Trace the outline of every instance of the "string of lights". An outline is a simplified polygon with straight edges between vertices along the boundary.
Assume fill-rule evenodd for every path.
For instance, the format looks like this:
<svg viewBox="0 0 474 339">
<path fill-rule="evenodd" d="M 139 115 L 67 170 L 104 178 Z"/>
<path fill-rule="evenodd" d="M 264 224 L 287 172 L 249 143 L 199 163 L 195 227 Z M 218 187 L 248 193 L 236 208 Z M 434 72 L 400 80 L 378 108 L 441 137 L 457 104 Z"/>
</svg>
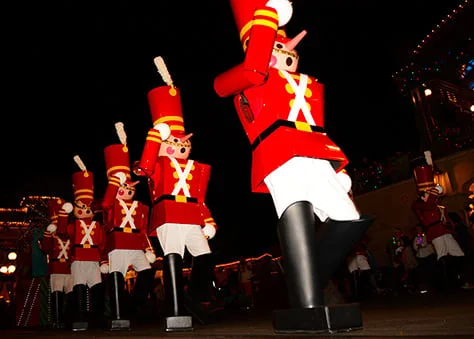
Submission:
<svg viewBox="0 0 474 339">
<path fill-rule="evenodd" d="M 420 54 L 421 50 L 439 36 L 440 31 L 444 29 L 449 25 L 453 23 L 454 19 L 461 13 L 465 11 L 468 7 L 472 5 L 472 0 L 465 0 L 455 8 L 449 13 L 422 39 L 412 51 L 410 51 L 411 60 L 408 64 L 401 68 L 392 75 L 393 78 L 396 78 L 403 75 L 403 74 L 411 69 L 416 64 L 413 60 L 414 57 Z"/>
</svg>

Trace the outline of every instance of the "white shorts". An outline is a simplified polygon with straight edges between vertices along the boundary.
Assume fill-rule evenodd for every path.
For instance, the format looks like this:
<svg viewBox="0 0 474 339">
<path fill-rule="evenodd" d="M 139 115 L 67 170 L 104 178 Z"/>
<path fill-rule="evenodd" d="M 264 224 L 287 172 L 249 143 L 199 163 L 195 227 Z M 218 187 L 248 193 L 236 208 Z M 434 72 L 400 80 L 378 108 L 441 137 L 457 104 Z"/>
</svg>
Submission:
<svg viewBox="0 0 474 339">
<path fill-rule="evenodd" d="M 165 256 L 170 253 L 177 253 L 184 257 L 185 248 L 187 248 L 191 255 L 195 257 L 205 254 L 211 253 L 209 245 L 200 225 L 166 223 L 157 228 L 157 235 L 163 250 Z"/>
<path fill-rule="evenodd" d="M 51 274 L 50 277 L 51 292 L 64 292 L 67 294 L 73 291 L 73 283 L 72 274 Z"/>
<path fill-rule="evenodd" d="M 151 268 L 151 266 L 147 259 L 144 250 L 138 250 L 116 249 L 111 251 L 108 255 L 109 261 L 110 273 L 115 272 L 121 272 L 124 278 L 128 270 L 128 267 L 131 265 L 135 271 L 139 272 Z"/>
<path fill-rule="evenodd" d="M 463 256 L 465 255 L 458 243 L 451 234 L 448 233 L 436 238 L 432 240 L 432 244 L 435 249 L 437 256 L 438 261 L 442 257 L 447 255 L 456 256 Z"/>
<path fill-rule="evenodd" d="M 85 284 L 89 287 L 92 287 L 102 281 L 101 274 L 98 262 L 94 261 L 74 261 L 71 265 L 71 273 L 73 280 L 73 285 Z"/>
<path fill-rule="evenodd" d="M 370 270 L 371 268 L 369 264 L 366 256 L 362 255 L 357 255 L 351 259 L 348 265 L 348 269 L 350 273 L 351 273 L 357 270 L 362 270 L 360 271 L 366 270 Z"/>
<path fill-rule="evenodd" d="M 334 220 L 345 221 L 358 220 L 360 215 L 356 207 L 348 194 L 348 189 L 347 178 L 343 178 L 335 172 L 329 161 L 325 160 L 302 157 L 294 157 L 268 175 L 264 181 L 268 188 L 272 196 L 278 217 L 280 218 L 284 211 L 292 204 L 299 201 L 307 201 L 311 203 L 315 213 L 323 223 L 328 217 Z"/>
</svg>

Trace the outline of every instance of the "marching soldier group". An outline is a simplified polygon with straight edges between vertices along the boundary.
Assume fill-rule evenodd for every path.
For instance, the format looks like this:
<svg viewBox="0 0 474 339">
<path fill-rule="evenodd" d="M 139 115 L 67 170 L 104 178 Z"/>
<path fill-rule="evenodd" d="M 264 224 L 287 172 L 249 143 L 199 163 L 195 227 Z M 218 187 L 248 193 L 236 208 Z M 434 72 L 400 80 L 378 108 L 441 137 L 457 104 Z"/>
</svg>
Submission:
<svg viewBox="0 0 474 339">
<path fill-rule="evenodd" d="M 322 293 L 331 276 L 343 262 L 348 252 L 360 239 L 374 219 L 361 215 L 348 195 L 352 183 L 344 168 L 349 162 L 341 149 L 329 138 L 324 128 L 323 86 L 316 78 L 297 72 L 298 55 L 295 49 L 307 32 L 302 32 L 292 39 L 286 36 L 284 26 L 291 18 L 293 9 L 289 0 L 229 0 L 246 56 L 243 63 L 216 77 L 213 88 L 220 97 L 234 96 L 236 110 L 252 146 L 252 192 L 271 194 L 279 218 L 278 229 L 291 308 L 274 313 L 274 324 L 276 332 L 323 332 L 360 327 L 360 311 L 352 306 L 339 310 L 324 304 Z M 148 133 L 141 159 L 131 167 L 123 125 L 116 125 L 121 144 L 106 146 L 105 157 L 108 185 L 100 207 L 103 211 L 103 220 L 95 220 L 93 175 L 76 156 L 81 171 L 73 174 L 74 203 L 52 202 L 52 225 L 48 229 L 49 252 L 56 304 L 60 305 L 60 294 L 73 292 L 77 305 L 73 319 L 73 330 L 84 330 L 88 328 L 86 296 L 88 292 L 99 304 L 104 291 L 101 274 L 107 275 L 112 311 L 110 329 L 130 329 L 130 321 L 124 318 L 122 298 L 124 276 L 130 264 L 138 273 L 136 289 L 141 289 L 139 281 L 148 281 L 155 255 L 148 237 L 157 237 L 164 253 L 163 276 L 168 309 L 165 319 L 165 331 L 192 330 L 192 318 L 182 309 L 185 304 L 190 313 L 199 317 L 199 302 L 206 300 L 206 289 L 212 275 L 212 257 L 208 241 L 216 235 L 217 226 L 205 202 L 211 166 L 189 159 L 192 134 L 185 133 L 179 88 L 175 86 L 162 58 L 154 60 L 165 84 L 148 92 L 148 101 L 153 123 Z M 132 173 L 148 180 L 151 209 L 134 199 L 136 182 L 131 179 Z M 184 295 L 182 275 L 182 260 L 186 248 L 194 258 L 189 291 Z M 100 320 L 103 309 L 92 302 L 91 308 Z M 61 311 L 57 308 L 54 321 L 61 328 Z M 342 313 L 351 315 L 340 323 L 338 317 Z M 316 216 L 322 221 L 319 230 L 315 228 Z M 144 298 L 137 296 L 136 305 Z M 71 221 L 66 222 L 71 211 Z"/>
</svg>

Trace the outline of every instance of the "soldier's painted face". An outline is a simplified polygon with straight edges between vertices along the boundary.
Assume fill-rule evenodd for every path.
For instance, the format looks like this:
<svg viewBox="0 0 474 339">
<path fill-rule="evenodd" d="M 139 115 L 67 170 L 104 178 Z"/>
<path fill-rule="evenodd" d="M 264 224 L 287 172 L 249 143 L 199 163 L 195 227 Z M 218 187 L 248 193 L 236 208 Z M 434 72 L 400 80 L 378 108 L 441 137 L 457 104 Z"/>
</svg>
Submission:
<svg viewBox="0 0 474 339">
<path fill-rule="evenodd" d="M 91 218 L 95 215 L 94 214 L 89 204 L 84 203 L 80 200 L 75 200 L 73 206 L 73 212 L 74 216 L 78 219 L 82 219 Z"/>
<path fill-rule="evenodd" d="M 275 41 L 271 59 L 270 62 L 270 66 L 277 69 L 282 70 L 293 72 L 297 71 L 298 61 L 298 55 L 296 51 L 288 49 L 283 42 Z"/>
<path fill-rule="evenodd" d="M 189 134 L 184 137 L 179 138 L 172 135 L 170 135 L 168 139 L 162 142 L 160 148 L 159 152 L 159 156 L 168 156 L 173 157 L 179 159 L 188 159 L 191 149 L 191 143 L 189 139 L 193 134 Z"/>
<path fill-rule="evenodd" d="M 119 187 L 116 196 L 117 199 L 126 200 L 132 200 L 134 197 L 136 192 L 136 188 L 134 187 L 138 182 L 130 184 L 126 183 L 125 183 Z"/>
<path fill-rule="evenodd" d="M 272 55 L 270 61 L 270 67 L 285 71 L 294 72 L 297 70 L 299 57 L 295 49 L 298 44 L 304 37 L 308 33 L 304 30 L 292 39 L 282 38 L 277 38 L 274 44 Z"/>
</svg>

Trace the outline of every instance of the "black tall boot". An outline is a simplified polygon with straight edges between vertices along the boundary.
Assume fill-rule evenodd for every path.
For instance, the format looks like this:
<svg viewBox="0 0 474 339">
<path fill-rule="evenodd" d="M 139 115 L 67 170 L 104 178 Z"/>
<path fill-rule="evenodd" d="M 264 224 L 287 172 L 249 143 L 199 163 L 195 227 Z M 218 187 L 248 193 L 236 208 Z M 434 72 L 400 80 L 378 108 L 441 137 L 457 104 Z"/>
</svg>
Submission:
<svg viewBox="0 0 474 339">
<path fill-rule="evenodd" d="M 192 323 L 192 319 L 190 316 L 184 315 L 184 305 L 183 301 L 184 287 L 182 272 L 182 258 L 180 254 L 174 253 L 170 253 L 164 257 L 163 266 L 163 280 L 165 292 L 165 331 L 169 332 L 176 331 L 189 331 L 193 330 Z"/>
<path fill-rule="evenodd" d="M 205 302 L 210 300 L 210 293 L 212 284 L 214 265 L 212 252 L 208 254 L 206 254 L 194 257 L 193 261 L 191 274 L 188 291 L 189 296 L 196 302 Z"/>
<path fill-rule="evenodd" d="M 344 221 L 338 221 L 330 219 L 321 225 L 317 233 L 317 262 L 319 269 L 321 287 L 325 288 L 329 281 L 345 260 L 348 254 L 361 239 L 369 227 L 374 222 L 374 218 L 367 216 L 361 216 L 358 220 Z"/>
<path fill-rule="evenodd" d="M 212 284 L 214 267 L 214 259 L 212 253 L 210 253 L 194 257 L 192 267 L 190 280 L 188 288 L 188 292 L 185 296 L 185 305 L 187 310 L 202 324 L 208 324 L 215 321 L 217 315 L 214 309 L 210 306 Z"/>
<path fill-rule="evenodd" d="M 155 272 L 151 268 L 137 272 L 136 282 L 133 289 L 133 306 L 135 311 L 133 316 L 136 321 L 141 322 L 146 322 L 148 317 L 146 312 L 147 308 L 149 294 L 153 292 L 153 288 L 154 276 Z"/>
<path fill-rule="evenodd" d="M 287 333 L 294 333 L 305 332 L 314 333 L 331 332 L 353 328 L 361 327 L 362 320 L 359 307 L 352 305 L 340 305 L 336 308 L 325 306 L 322 290 L 326 287 L 331 276 L 336 272 L 348 253 L 362 237 L 363 233 L 360 229 L 366 229 L 372 221 L 368 222 L 340 222 L 330 221 L 323 224 L 317 232 L 314 213 L 312 204 L 306 201 L 300 201 L 289 206 L 282 215 L 278 224 L 278 232 L 284 263 L 285 277 L 291 309 L 287 310 L 279 310 L 274 312 L 273 324 L 276 332 Z"/>
<path fill-rule="evenodd" d="M 76 307 L 74 319 L 72 325 L 72 331 L 84 331 L 88 329 L 87 314 L 87 303 L 88 297 L 87 286 L 84 284 L 78 284 L 73 287 L 74 292 L 76 300 Z"/>
<path fill-rule="evenodd" d="M 104 283 L 101 282 L 91 287 L 90 291 L 91 301 L 91 318 L 89 322 L 92 328 L 104 328 L 106 323 L 105 318 L 105 303 L 104 305 L 105 299 L 105 288 Z"/>
<path fill-rule="evenodd" d="M 112 317 L 110 327 L 111 330 L 130 330 L 130 320 L 124 319 L 124 314 L 123 316 L 124 309 L 123 305 L 125 284 L 124 277 L 121 272 L 114 271 L 109 274 L 109 282 L 110 294 L 111 317 Z"/>
<path fill-rule="evenodd" d="M 445 293 L 449 291 L 450 287 L 450 273 L 449 264 L 448 262 L 449 258 L 447 255 L 438 259 L 437 264 L 440 279 L 438 281 L 439 287 L 439 291 L 443 293 Z"/>
<path fill-rule="evenodd" d="M 56 292 L 52 292 L 51 296 L 52 308 L 52 314 L 53 322 L 52 324 L 53 328 L 60 329 L 64 329 L 65 327 L 64 314 L 64 293 L 60 291 L 54 291 Z"/>
<path fill-rule="evenodd" d="M 73 321 L 76 308 L 76 300 L 75 293 L 72 291 L 66 294 L 66 302 L 64 315 L 66 327 L 71 328 L 72 326 Z"/>
</svg>

